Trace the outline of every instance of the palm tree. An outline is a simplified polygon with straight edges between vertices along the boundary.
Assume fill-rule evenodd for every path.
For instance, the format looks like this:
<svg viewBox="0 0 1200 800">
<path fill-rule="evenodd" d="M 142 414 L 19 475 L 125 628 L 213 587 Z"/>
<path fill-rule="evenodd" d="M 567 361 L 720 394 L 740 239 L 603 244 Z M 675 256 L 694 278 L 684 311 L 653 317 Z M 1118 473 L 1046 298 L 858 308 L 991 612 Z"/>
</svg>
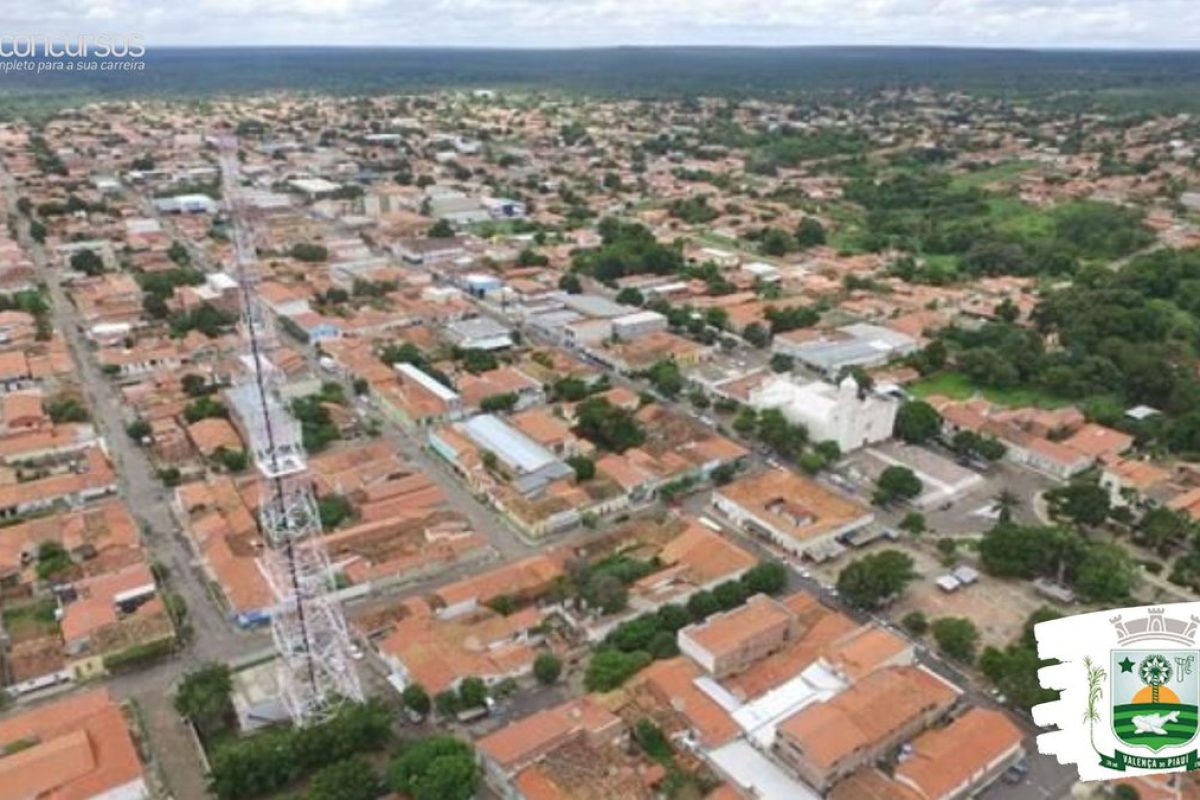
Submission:
<svg viewBox="0 0 1200 800">
<path fill-rule="evenodd" d="M 994 506 L 998 512 L 998 520 L 1003 523 L 1011 522 L 1013 511 L 1021 506 L 1021 500 L 1017 495 L 1008 489 L 1003 489 L 993 499 Z"/>
<path fill-rule="evenodd" d="M 1090 657 L 1085 657 L 1084 664 L 1087 670 L 1088 692 L 1087 708 L 1083 716 L 1083 721 L 1089 724 L 1089 735 L 1092 747 L 1099 754 L 1094 742 L 1094 724 L 1100 720 L 1100 715 L 1098 705 L 1103 695 L 1103 689 L 1102 684 L 1107 675 L 1105 670 L 1094 663 Z"/>
</svg>

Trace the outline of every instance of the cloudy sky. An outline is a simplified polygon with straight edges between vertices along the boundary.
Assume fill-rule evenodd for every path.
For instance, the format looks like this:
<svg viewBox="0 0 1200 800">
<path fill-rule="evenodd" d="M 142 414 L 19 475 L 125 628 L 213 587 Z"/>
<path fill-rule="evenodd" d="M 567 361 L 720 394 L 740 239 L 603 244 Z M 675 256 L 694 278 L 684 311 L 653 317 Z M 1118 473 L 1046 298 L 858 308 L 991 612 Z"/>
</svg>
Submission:
<svg viewBox="0 0 1200 800">
<path fill-rule="evenodd" d="M 1200 0 L 184 0 L 0 0 L 0 35 L 29 34 L 69 38 L 84 33 L 140 33 L 149 45 L 212 45 L 299 44 L 427 46 L 548 47 L 672 44 L 780 45 L 858 44 L 929 44 L 973 46 L 1200 48 Z"/>
</svg>

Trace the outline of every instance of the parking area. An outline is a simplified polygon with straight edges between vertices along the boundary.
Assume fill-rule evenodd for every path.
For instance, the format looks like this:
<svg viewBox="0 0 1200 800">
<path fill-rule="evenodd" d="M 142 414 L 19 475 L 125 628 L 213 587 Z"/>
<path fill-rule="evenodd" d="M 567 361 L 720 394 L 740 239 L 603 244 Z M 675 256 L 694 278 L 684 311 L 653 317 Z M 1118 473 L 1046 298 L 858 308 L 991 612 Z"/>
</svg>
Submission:
<svg viewBox="0 0 1200 800">
<path fill-rule="evenodd" d="M 955 500 L 985 483 L 984 476 L 933 450 L 896 441 L 890 441 L 858 451 L 843 462 L 841 471 L 852 481 L 867 490 L 875 483 L 881 473 L 890 466 L 902 466 L 911 470 L 923 483 L 925 492 L 913 502 L 918 508 L 929 509 Z"/>
<path fill-rule="evenodd" d="M 898 600 L 883 613 L 897 624 L 910 612 L 921 611 L 929 621 L 946 616 L 964 616 L 975 622 L 980 634 L 979 650 L 988 645 L 1000 647 L 1008 645 L 1020 634 L 1029 615 L 1042 606 L 1050 605 L 1049 601 L 1037 595 L 1028 583 L 1004 580 L 981 574 L 971 583 L 948 592 L 938 586 L 938 579 L 951 573 L 954 568 L 945 566 L 930 548 L 918 545 L 905 535 L 896 541 L 881 540 L 860 548 L 851 548 L 842 557 L 824 564 L 805 566 L 816 579 L 827 585 L 834 585 L 841 570 L 853 560 L 867 554 L 885 549 L 898 549 L 913 558 L 915 571 L 919 577 L 912 581 Z M 972 564 L 973 559 L 963 558 L 960 563 Z"/>
<path fill-rule="evenodd" d="M 1020 635 L 1029 616 L 1048 602 L 1030 590 L 1029 585 L 982 575 L 975 582 L 948 592 L 937 586 L 937 579 L 950 571 L 928 555 L 906 547 L 906 552 L 913 556 L 921 577 L 910 584 L 900 599 L 888 610 L 888 615 L 898 622 L 911 611 L 921 611 L 930 621 L 942 617 L 967 617 L 975 623 L 980 635 L 979 649 L 988 646 L 1005 647 Z"/>
</svg>

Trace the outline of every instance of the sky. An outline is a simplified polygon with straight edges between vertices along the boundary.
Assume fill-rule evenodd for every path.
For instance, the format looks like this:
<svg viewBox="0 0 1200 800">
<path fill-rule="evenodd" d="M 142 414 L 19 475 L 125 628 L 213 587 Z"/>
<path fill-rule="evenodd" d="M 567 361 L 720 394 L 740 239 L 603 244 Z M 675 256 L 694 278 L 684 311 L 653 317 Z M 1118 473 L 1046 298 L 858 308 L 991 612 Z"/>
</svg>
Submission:
<svg viewBox="0 0 1200 800">
<path fill-rule="evenodd" d="M 185 0 L 0 0 L 0 39 L 29 35 L 69 41 L 82 36 L 139 34 L 149 46 L 296 45 L 519 47 L 585 47 L 627 45 L 930 45 L 995 47 L 1200 49 L 1200 0 Z"/>
</svg>

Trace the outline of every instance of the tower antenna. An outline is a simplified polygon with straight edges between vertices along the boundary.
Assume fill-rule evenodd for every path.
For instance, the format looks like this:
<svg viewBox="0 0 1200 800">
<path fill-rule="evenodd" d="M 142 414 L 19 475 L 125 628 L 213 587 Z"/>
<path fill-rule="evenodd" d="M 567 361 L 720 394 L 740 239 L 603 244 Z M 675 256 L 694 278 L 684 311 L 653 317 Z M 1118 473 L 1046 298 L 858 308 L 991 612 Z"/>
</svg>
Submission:
<svg viewBox="0 0 1200 800">
<path fill-rule="evenodd" d="M 242 306 L 241 332 L 244 348 L 237 377 L 229 394 L 233 410 L 245 432 L 261 485 L 258 522 L 266 544 L 260 561 L 274 598 L 270 625 L 277 656 L 277 678 L 282 700 L 296 727 L 327 719 L 346 700 L 361 701 L 364 695 L 349 655 L 350 640 L 345 620 L 333 588 L 333 573 L 323 544 L 321 523 L 299 425 L 280 395 L 283 373 L 272 361 L 279 344 L 270 316 L 259 293 L 258 261 L 239 181 L 239 146 L 236 136 L 224 132 L 217 137 L 223 190 Z"/>
</svg>

